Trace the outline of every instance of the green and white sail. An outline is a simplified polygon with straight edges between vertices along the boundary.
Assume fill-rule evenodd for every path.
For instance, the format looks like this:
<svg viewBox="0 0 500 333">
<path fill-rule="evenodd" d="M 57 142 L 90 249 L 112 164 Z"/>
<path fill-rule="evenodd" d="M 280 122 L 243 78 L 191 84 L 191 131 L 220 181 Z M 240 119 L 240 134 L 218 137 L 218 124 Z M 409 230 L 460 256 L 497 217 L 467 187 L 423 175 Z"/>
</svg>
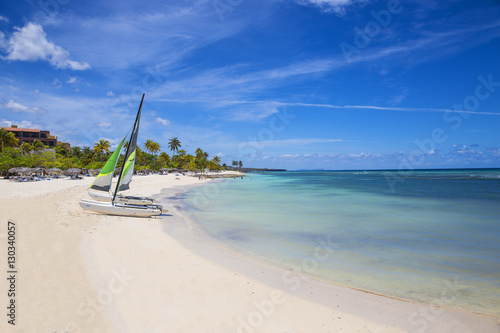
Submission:
<svg viewBox="0 0 500 333">
<path fill-rule="evenodd" d="M 125 190 L 129 189 L 129 185 L 132 179 L 132 175 L 133 175 L 136 156 L 137 146 L 137 141 L 139 126 L 141 111 L 144 98 L 144 93 L 142 98 L 136 118 L 130 139 L 126 152 L 123 165 L 120 174 L 117 186 L 115 193 L 116 198 L 116 192 Z"/>
<path fill-rule="evenodd" d="M 132 177 L 134 170 L 135 161 L 136 153 L 136 149 L 133 150 L 133 151 L 124 162 L 123 168 L 124 168 L 123 174 L 124 174 L 120 182 L 120 187 L 119 185 L 118 191 L 121 191 L 129 189 L 129 185 L 132 179 Z"/>
<path fill-rule="evenodd" d="M 105 191 L 109 192 L 111 185 L 114 173 L 115 168 L 119 158 L 125 138 L 124 138 L 110 157 L 92 184 L 90 188 L 94 190 L 101 191 Z"/>
</svg>

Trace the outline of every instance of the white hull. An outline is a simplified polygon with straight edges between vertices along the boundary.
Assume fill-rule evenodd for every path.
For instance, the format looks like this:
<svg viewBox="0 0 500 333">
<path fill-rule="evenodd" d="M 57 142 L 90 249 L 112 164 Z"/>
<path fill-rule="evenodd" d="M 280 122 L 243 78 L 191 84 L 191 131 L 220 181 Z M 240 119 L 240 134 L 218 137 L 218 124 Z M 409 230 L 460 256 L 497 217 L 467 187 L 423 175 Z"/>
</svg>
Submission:
<svg viewBox="0 0 500 333">
<path fill-rule="evenodd" d="M 115 201 L 121 203 L 137 205 L 155 205 L 152 199 L 145 197 L 141 197 L 127 196 L 117 195 Z M 111 202 L 113 196 L 108 192 L 103 192 L 89 191 L 88 193 L 90 197 L 94 200 L 102 202 Z M 160 204 L 156 206 L 161 206 Z"/>
<path fill-rule="evenodd" d="M 162 210 L 161 206 L 155 205 L 135 205 L 119 203 L 106 202 L 94 201 L 83 199 L 79 201 L 79 205 L 85 210 L 91 211 L 104 214 L 126 216 L 147 217 L 156 216 L 161 214 Z"/>
</svg>

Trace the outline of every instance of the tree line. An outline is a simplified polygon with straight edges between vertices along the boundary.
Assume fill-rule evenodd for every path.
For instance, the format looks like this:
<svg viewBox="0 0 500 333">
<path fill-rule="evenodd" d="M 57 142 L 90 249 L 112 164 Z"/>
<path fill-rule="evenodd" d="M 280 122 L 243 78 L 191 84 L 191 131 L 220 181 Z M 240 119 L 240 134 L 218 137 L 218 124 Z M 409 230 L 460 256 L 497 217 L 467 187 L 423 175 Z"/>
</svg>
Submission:
<svg viewBox="0 0 500 333">
<path fill-rule="evenodd" d="M 12 167 L 28 167 L 57 168 L 64 170 L 71 168 L 98 169 L 102 168 L 110 155 L 112 154 L 110 141 L 102 139 L 95 143 L 93 148 L 86 146 L 82 148 L 77 146 L 68 149 L 61 145 L 51 149 L 38 140 L 34 140 L 32 144 L 25 142 L 19 145 L 19 140 L 11 133 L 0 127 L 0 170 L 3 174 Z M 209 154 L 200 148 L 196 149 L 193 155 L 182 149 L 180 141 L 176 136 L 168 141 L 168 148 L 171 152 L 171 156 L 166 152 L 161 150 L 161 145 L 157 142 L 147 139 L 142 148 L 137 146 L 135 170 L 148 170 L 157 171 L 164 168 L 173 169 L 196 170 L 224 170 L 229 167 L 225 164 L 221 164 L 220 156 L 215 156 L 210 159 Z M 232 161 L 232 166 L 241 168 L 243 165 L 241 161 Z M 124 156 L 119 158 L 118 165 L 122 164 Z"/>
</svg>

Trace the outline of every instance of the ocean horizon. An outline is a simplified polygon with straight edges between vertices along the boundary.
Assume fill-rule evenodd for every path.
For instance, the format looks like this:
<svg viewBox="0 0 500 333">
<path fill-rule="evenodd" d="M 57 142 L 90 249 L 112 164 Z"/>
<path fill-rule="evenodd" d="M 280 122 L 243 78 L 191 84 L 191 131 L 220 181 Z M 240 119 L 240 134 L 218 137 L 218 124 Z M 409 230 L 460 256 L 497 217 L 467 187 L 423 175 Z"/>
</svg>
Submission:
<svg viewBox="0 0 500 333">
<path fill-rule="evenodd" d="M 394 170 L 314 170 L 248 173 L 246 177 L 226 180 L 190 190 L 182 196 L 183 207 L 195 225 L 229 249 L 292 271 L 299 272 L 332 283 L 400 299 L 461 309 L 500 317 L 500 280 L 500 186 L 500 169 L 427 169 L 406 171 Z"/>
</svg>

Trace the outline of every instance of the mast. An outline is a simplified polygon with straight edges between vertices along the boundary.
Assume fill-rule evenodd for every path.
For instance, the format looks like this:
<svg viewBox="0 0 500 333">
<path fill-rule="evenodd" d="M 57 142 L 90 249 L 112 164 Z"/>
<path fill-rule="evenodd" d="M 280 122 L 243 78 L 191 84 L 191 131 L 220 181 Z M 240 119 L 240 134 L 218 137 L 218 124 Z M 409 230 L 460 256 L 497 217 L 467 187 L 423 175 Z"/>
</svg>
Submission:
<svg viewBox="0 0 500 333">
<path fill-rule="evenodd" d="M 113 204 L 114 202 L 117 194 L 119 190 L 120 182 L 121 178 L 122 178 L 125 167 L 125 164 L 129 156 L 130 146 L 131 148 L 132 143 L 132 139 L 134 135 L 138 129 L 138 124 L 142 107 L 143 102 L 145 95 L 145 93 L 143 93 L 142 97 L 134 125 L 127 148 L 124 158 L 124 160 L 118 179 L 112 201 Z"/>
</svg>

